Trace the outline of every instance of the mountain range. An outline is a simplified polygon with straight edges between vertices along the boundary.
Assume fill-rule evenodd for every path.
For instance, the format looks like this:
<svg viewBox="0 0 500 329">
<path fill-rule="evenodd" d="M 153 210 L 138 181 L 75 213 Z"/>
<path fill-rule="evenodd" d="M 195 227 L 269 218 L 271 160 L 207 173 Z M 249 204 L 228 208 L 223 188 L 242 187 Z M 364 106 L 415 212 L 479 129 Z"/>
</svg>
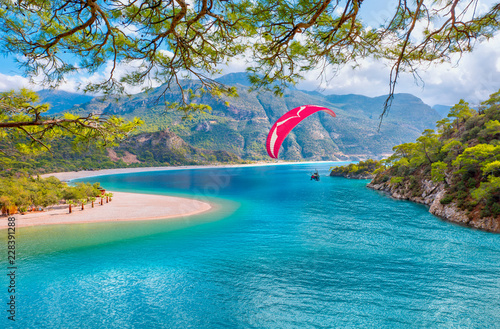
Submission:
<svg viewBox="0 0 500 329">
<path fill-rule="evenodd" d="M 41 101 L 56 104 L 51 110 L 66 111 L 82 114 L 90 113 L 122 116 L 126 118 L 140 117 L 146 122 L 137 132 L 144 135 L 165 131 L 178 136 L 193 148 L 216 151 L 221 150 L 232 153 L 245 160 L 257 160 L 268 159 L 265 148 L 266 137 L 273 123 L 288 110 L 306 104 L 313 104 L 327 107 L 336 112 L 337 117 L 333 118 L 320 112 L 306 119 L 293 130 L 284 142 L 280 154 L 280 159 L 291 160 L 355 160 L 369 158 L 380 158 L 392 153 L 392 146 L 407 142 L 412 142 L 426 129 L 435 127 L 435 122 L 443 116 L 418 98 L 410 94 L 396 94 L 387 116 L 380 123 L 380 116 L 386 96 L 370 97 L 359 95 L 324 95 L 318 92 L 309 92 L 291 88 L 285 91 L 283 97 L 278 97 L 267 91 L 249 91 L 250 84 L 245 73 L 234 73 L 219 77 L 217 81 L 237 88 L 239 97 L 223 97 L 219 99 L 206 94 L 195 100 L 196 103 L 208 104 L 212 110 L 207 113 L 193 113 L 191 120 L 183 120 L 183 113 L 173 110 L 166 110 L 165 102 L 180 102 L 182 97 L 179 87 L 167 91 L 164 85 L 147 92 L 110 99 L 101 97 L 83 98 L 79 95 L 66 93 L 62 99 L 49 91 L 41 93 Z M 199 82 L 186 80 L 181 82 L 184 87 L 199 88 Z M 147 137 L 135 139 L 133 144 L 137 147 L 141 147 L 137 141 L 152 139 Z"/>
<path fill-rule="evenodd" d="M 37 92 L 40 98 L 40 103 L 47 103 L 51 104 L 50 109 L 44 114 L 51 115 L 63 112 L 68 110 L 71 108 L 91 101 L 95 97 L 88 95 L 84 95 L 65 91 L 57 90 L 42 90 Z"/>
</svg>

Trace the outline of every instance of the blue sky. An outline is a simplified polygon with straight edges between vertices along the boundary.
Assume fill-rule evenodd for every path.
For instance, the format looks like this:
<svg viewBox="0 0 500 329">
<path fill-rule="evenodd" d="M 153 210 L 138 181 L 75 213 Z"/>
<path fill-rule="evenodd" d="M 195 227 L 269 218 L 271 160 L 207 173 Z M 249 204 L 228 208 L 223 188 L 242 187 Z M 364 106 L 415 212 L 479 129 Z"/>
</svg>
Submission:
<svg viewBox="0 0 500 329">
<path fill-rule="evenodd" d="M 2 62 L 0 66 L 0 73 L 8 75 L 18 75 L 22 73 L 20 71 L 17 67 L 16 63 L 14 62 L 12 57 L 2 57 Z"/>
<path fill-rule="evenodd" d="M 472 53 L 464 54 L 461 58 L 457 57 L 453 58 L 451 63 L 446 63 L 423 68 L 419 72 L 423 82 L 415 83 L 414 77 L 410 74 L 402 74 L 395 91 L 399 93 L 410 93 L 418 97 L 431 106 L 437 104 L 452 105 L 462 98 L 473 104 L 478 104 L 500 88 L 500 34 L 488 42 L 478 44 Z M 356 70 L 346 67 L 335 75 L 331 72 L 327 72 L 328 82 L 318 78 L 318 72 L 311 72 L 305 75 L 305 79 L 298 84 L 298 89 L 316 90 L 328 94 L 360 94 L 372 97 L 387 94 L 389 87 L 389 78 L 390 66 L 384 62 L 367 59 L 360 62 L 360 66 Z M 28 87 L 40 89 L 36 86 L 29 86 L 27 77 L 23 77 L 13 58 L 10 56 L 1 58 L 0 71 L 0 91 Z M 374 26 L 385 17 L 389 15 L 392 1 L 383 2 L 366 0 L 363 4 L 365 22 Z M 59 88 L 63 90 L 77 92 L 77 87 L 82 78 L 81 76 L 72 76 Z M 236 60 L 224 67 L 224 73 L 243 72 L 246 66 L 242 60 Z M 484 0 L 479 3 L 487 8 L 496 1 Z M 128 92 L 137 92 L 141 90 L 137 88 Z"/>
</svg>

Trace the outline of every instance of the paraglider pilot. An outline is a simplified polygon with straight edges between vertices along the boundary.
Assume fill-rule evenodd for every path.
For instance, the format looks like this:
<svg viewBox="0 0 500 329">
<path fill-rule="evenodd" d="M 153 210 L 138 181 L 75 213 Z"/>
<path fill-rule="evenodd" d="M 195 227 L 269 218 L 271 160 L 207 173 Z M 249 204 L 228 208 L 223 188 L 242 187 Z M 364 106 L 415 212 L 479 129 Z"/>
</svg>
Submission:
<svg viewBox="0 0 500 329">
<path fill-rule="evenodd" d="M 319 181 L 320 179 L 319 173 L 317 169 L 316 172 L 311 175 L 311 179 L 309 180 L 314 180 Z"/>
</svg>

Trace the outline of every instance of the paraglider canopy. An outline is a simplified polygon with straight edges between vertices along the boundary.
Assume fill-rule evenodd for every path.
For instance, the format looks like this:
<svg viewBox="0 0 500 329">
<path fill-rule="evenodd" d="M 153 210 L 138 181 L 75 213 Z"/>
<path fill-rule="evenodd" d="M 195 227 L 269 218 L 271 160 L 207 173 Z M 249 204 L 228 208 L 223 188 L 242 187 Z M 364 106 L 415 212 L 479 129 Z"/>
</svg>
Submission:
<svg viewBox="0 0 500 329">
<path fill-rule="evenodd" d="M 304 119 L 314 113 L 320 111 L 324 111 L 334 117 L 337 115 L 334 112 L 328 108 L 314 105 L 305 105 L 294 109 L 293 109 L 283 115 L 272 127 L 267 137 L 266 146 L 268 154 L 271 158 L 278 158 L 280 148 L 283 141 L 287 137 L 291 130 Z"/>
</svg>

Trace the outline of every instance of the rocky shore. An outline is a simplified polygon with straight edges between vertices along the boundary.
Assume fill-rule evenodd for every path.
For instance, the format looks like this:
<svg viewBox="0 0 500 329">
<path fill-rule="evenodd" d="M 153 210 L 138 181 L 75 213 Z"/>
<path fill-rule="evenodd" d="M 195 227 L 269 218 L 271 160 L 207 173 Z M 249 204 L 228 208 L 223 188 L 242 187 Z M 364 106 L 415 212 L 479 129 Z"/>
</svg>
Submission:
<svg viewBox="0 0 500 329">
<path fill-rule="evenodd" d="M 330 176 L 335 177 L 342 177 L 352 179 L 373 179 L 375 175 L 371 174 L 365 173 L 360 174 L 344 173 L 336 173 L 332 172 L 331 171 Z"/>
<path fill-rule="evenodd" d="M 443 183 L 436 184 L 430 180 L 424 180 L 420 182 L 422 194 L 416 195 L 412 191 L 408 186 L 400 184 L 391 184 L 389 181 L 376 184 L 370 182 L 366 187 L 381 191 L 386 192 L 396 199 L 408 200 L 429 206 L 429 212 L 441 218 L 451 222 L 490 232 L 500 233 L 500 218 L 491 217 L 481 218 L 478 212 L 468 212 L 457 207 L 456 203 L 452 202 L 444 205 L 440 202 L 445 194 L 445 188 Z"/>
</svg>

